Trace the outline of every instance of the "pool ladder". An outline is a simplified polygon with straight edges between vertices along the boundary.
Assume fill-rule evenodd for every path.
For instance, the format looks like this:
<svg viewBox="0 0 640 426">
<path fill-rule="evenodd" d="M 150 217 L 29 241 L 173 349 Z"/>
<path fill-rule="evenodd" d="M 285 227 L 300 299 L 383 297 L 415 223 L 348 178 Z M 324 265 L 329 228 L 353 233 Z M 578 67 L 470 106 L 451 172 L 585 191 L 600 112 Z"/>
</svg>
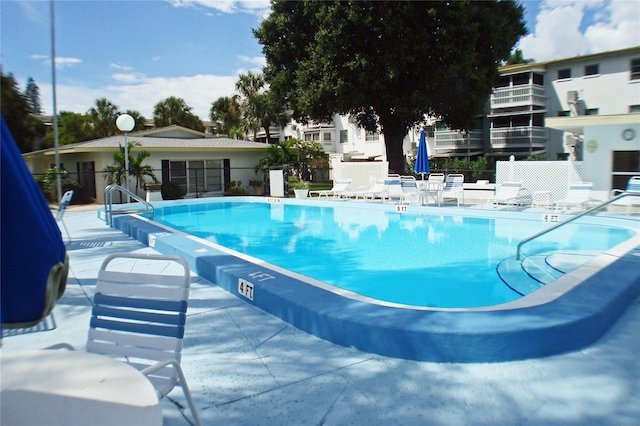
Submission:
<svg viewBox="0 0 640 426">
<path fill-rule="evenodd" d="M 573 221 L 592 212 L 615 202 L 622 198 L 630 196 L 639 197 L 640 194 L 636 192 L 625 192 L 617 196 L 599 204 L 598 205 L 576 215 L 562 222 L 560 222 L 553 226 L 535 234 L 523 240 L 518 244 L 517 249 L 516 256 L 516 260 L 521 260 L 521 249 L 523 245 L 539 237 L 548 233 Z"/>
<path fill-rule="evenodd" d="M 115 184 L 111 184 L 106 187 L 104 191 L 105 222 L 112 227 L 113 217 L 114 214 L 121 214 L 144 213 L 148 215 L 152 220 L 155 212 L 153 205 L 130 191 L 125 187 Z M 119 208 L 114 210 L 113 205 L 113 195 L 115 191 L 125 195 L 127 198 L 127 208 Z M 129 199 L 133 199 L 141 205 L 134 208 L 135 204 L 129 203 Z"/>
</svg>

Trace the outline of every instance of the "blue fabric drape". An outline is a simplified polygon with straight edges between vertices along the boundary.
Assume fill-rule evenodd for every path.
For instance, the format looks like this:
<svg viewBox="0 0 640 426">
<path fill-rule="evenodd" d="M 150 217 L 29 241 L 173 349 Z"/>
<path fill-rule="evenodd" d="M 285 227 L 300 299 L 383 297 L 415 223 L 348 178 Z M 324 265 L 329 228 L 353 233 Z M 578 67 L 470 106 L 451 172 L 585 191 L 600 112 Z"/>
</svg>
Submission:
<svg viewBox="0 0 640 426">
<path fill-rule="evenodd" d="M 0 293 L 1 304 L 0 316 L 3 328 L 9 328 L 35 325 L 48 315 L 56 300 L 62 295 L 66 281 L 66 251 L 59 228 L 41 191 L 28 169 L 4 120 L 1 116 L 1 144 L 0 209 L 1 239 Z"/>
</svg>

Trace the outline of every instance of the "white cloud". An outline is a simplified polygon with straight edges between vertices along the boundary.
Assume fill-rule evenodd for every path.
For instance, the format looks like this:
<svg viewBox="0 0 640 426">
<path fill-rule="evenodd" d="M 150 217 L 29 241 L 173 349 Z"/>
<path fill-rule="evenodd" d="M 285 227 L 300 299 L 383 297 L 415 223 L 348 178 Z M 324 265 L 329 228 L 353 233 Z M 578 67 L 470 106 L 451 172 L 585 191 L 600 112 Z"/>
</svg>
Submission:
<svg viewBox="0 0 640 426">
<path fill-rule="evenodd" d="M 270 9 L 270 2 L 267 0 L 246 0 L 242 1 L 228 0 L 169 0 L 167 1 L 175 7 L 203 7 L 209 9 L 213 9 L 223 13 L 248 13 L 263 17 L 269 13 Z"/>
<path fill-rule="evenodd" d="M 633 0 L 622 0 L 608 1 L 602 0 L 588 1 L 550 0 L 542 3 L 533 32 L 520 41 L 519 46 L 525 58 L 532 58 L 537 62 L 570 57 L 586 54 L 620 49 L 640 45 L 640 2 Z M 586 17 L 590 25 L 581 29 L 581 24 Z"/>
<path fill-rule="evenodd" d="M 132 71 L 133 69 L 133 67 L 124 65 L 116 64 L 117 63 L 112 63 L 111 62 L 110 67 L 123 71 Z"/>
<path fill-rule="evenodd" d="M 62 57 L 56 57 L 56 68 L 61 69 L 68 66 L 72 66 L 83 62 L 80 58 Z M 40 55 L 34 54 L 35 55 L 30 55 L 30 59 L 41 60 L 43 64 L 47 65 L 51 65 L 51 61 L 49 56 L 44 55 Z"/>
<path fill-rule="evenodd" d="M 238 57 L 241 61 L 255 66 L 261 69 L 262 68 L 266 65 L 266 58 L 263 56 L 259 56 L 251 57 L 243 55 L 239 55 Z"/>
<path fill-rule="evenodd" d="M 192 112 L 204 120 L 208 120 L 211 103 L 222 96 L 229 96 L 234 93 L 237 76 L 196 75 L 172 78 L 148 77 L 138 73 L 130 74 L 121 73 L 113 75 L 115 83 L 105 87 L 95 88 L 61 85 L 57 85 L 57 106 L 58 112 L 65 111 L 84 113 L 94 105 L 96 99 L 106 97 L 118 106 L 122 110 L 137 110 L 148 118 L 152 118 L 154 106 L 159 102 L 171 96 L 182 98 L 192 108 Z M 46 114 L 51 114 L 52 97 L 50 84 L 39 86 L 43 108 Z"/>
<path fill-rule="evenodd" d="M 112 78 L 117 81 L 120 82 L 129 84 L 136 83 L 143 81 L 144 77 L 144 74 L 140 73 L 114 73 L 113 75 L 112 73 Z"/>
</svg>

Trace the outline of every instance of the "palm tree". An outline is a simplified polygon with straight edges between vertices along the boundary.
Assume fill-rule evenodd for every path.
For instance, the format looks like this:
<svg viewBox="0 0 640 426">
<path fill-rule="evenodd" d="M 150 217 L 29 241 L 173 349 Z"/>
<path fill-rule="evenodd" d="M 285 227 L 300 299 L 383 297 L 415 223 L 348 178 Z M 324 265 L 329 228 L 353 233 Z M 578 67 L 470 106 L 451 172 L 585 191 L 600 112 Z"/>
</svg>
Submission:
<svg viewBox="0 0 640 426">
<path fill-rule="evenodd" d="M 254 140 L 256 139 L 256 135 L 260 128 L 264 128 L 266 135 L 266 141 L 268 144 L 271 140 L 270 133 L 270 126 L 273 124 L 285 125 L 287 120 L 279 103 L 274 99 L 266 88 L 266 82 L 262 73 L 254 73 L 250 71 L 246 74 L 240 74 L 235 86 L 237 91 L 245 97 L 242 105 L 246 123 L 245 127 L 254 132 Z"/>
<path fill-rule="evenodd" d="M 238 94 L 231 97 L 221 97 L 212 103 L 210 111 L 210 118 L 212 122 L 218 123 L 218 133 L 226 134 L 230 137 L 235 134 L 242 128 L 241 107 Z"/>
<path fill-rule="evenodd" d="M 178 125 L 202 132 L 204 132 L 204 126 L 199 118 L 191 112 L 192 108 L 181 98 L 174 97 L 172 96 L 156 104 L 154 108 L 154 115 L 153 119 L 155 127 L 164 127 L 172 125 Z"/>
<path fill-rule="evenodd" d="M 142 164 L 145 159 L 150 156 L 150 152 L 142 150 L 138 152 L 134 159 L 132 156 L 132 152 L 135 147 L 140 145 L 140 143 L 133 141 L 128 142 L 129 166 L 129 176 L 134 177 L 136 182 L 135 193 L 146 184 L 146 177 L 150 177 L 154 183 L 159 182 L 151 166 Z M 119 150 L 113 153 L 114 164 L 104 168 L 103 173 L 108 183 L 121 185 L 125 180 L 125 151 L 123 146 L 119 144 Z"/>
<path fill-rule="evenodd" d="M 87 113 L 92 128 L 95 133 L 94 137 L 98 138 L 112 136 L 120 133 L 116 126 L 116 120 L 119 114 L 119 107 L 106 98 L 101 98 L 95 100 L 95 106 L 89 109 Z"/>
<path fill-rule="evenodd" d="M 264 90 L 264 87 L 266 83 L 264 77 L 262 73 L 254 73 L 250 71 L 246 74 L 240 74 L 238 78 L 239 78 L 235 85 L 236 90 L 243 96 L 248 99 Z"/>
</svg>

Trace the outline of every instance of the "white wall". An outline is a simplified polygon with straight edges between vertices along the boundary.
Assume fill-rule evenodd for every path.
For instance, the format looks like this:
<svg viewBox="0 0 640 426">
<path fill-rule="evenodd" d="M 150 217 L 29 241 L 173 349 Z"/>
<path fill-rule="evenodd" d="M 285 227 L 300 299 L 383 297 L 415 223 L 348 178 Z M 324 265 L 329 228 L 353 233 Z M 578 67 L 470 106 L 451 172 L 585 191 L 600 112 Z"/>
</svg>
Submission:
<svg viewBox="0 0 640 426">
<path fill-rule="evenodd" d="M 584 180 L 594 182 L 593 192 L 600 199 L 605 199 L 609 197 L 610 190 L 612 189 L 613 163 L 613 151 L 640 151 L 640 123 L 635 124 L 598 126 L 590 126 L 584 128 Z M 623 132 L 630 128 L 635 134 L 634 139 L 628 140 L 623 139 Z M 639 175 L 640 173 L 630 173 L 630 175 Z"/>
</svg>

